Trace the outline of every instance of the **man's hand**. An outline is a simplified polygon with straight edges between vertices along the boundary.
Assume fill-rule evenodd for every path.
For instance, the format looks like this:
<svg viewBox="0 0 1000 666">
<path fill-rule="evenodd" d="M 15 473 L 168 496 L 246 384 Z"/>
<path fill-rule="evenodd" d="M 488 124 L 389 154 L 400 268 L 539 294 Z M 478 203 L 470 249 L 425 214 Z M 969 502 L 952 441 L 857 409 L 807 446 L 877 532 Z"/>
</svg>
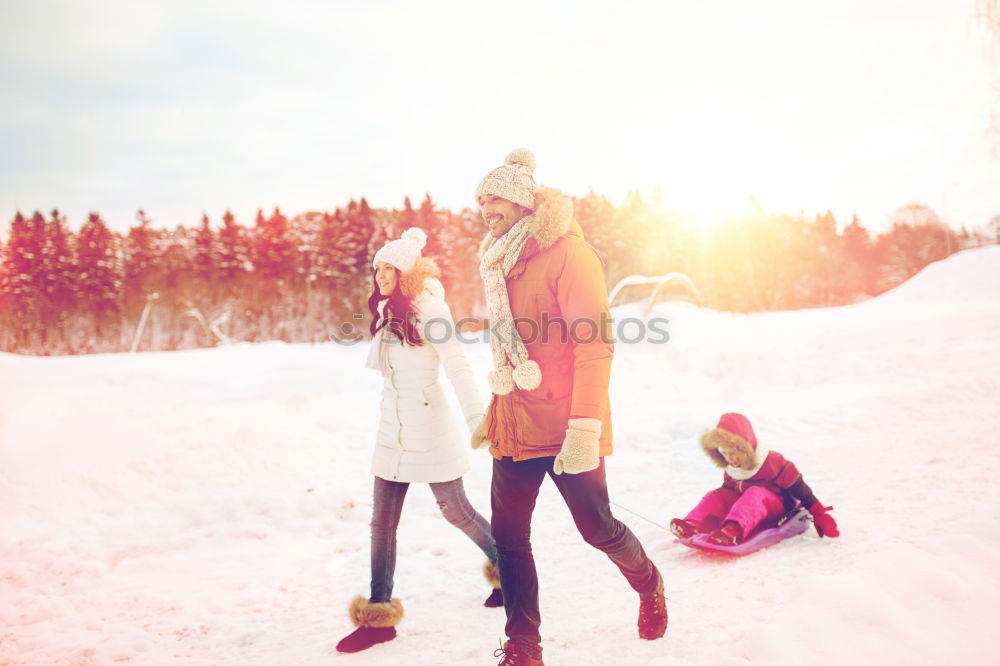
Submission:
<svg viewBox="0 0 1000 666">
<path fill-rule="evenodd" d="M 599 451 L 599 440 L 602 428 L 602 424 L 599 419 L 591 418 L 571 418 L 568 422 L 568 426 L 562 447 L 554 462 L 553 471 L 557 474 L 567 473 L 574 474 L 590 471 L 597 468 L 600 462 Z"/>
</svg>

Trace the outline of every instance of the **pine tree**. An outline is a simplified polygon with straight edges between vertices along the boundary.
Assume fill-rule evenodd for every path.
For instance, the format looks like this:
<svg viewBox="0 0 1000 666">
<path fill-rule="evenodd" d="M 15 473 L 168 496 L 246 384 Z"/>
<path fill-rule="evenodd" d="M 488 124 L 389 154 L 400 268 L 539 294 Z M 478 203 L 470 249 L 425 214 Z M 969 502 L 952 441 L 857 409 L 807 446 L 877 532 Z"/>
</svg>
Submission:
<svg viewBox="0 0 1000 666">
<path fill-rule="evenodd" d="M 614 206 L 602 195 L 597 195 L 591 188 L 584 197 L 574 199 L 574 216 L 580 225 L 586 240 L 606 259 L 617 254 L 622 245 L 614 224 L 616 213 Z M 611 283 L 618 281 L 612 278 Z"/>
<path fill-rule="evenodd" d="M 891 217 L 893 225 L 890 231 L 881 235 L 876 242 L 876 250 L 881 266 L 878 288 L 880 292 L 894 287 L 913 276 L 929 263 L 945 258 L 955 251 L 958 245 L 956 234 L 942 222 L 934 210 L 922 204 L 910 204 L 897 209 Z"/>
<path fill-rule="evenodd" d="M 367 248 L 365 254 L 358 257 L 359 263 L 366 270 L 370 266 L 375 254 L 384 244 L 380 239 L 384 238 L 382 231 L 376 223 L 376 216 L 364 196 L 359 202 L 353 223 L 361 235 L 367 239 Z"/>
<path fill-rule="evenodd" d="M 422 202 L 417 219 L 417 226 L 423 229 L 427 234 L 427 243 L 423 251 L 426 255 L 437 257 L 442 257 L 442 251 L 440 236 L 441 232 L 441 219 L 428 192 Z"/>
<path fill-rule="evenodd" d="M 873 252 L 871 239 L 867 230 L 861 225 L 857 215 L 854 215 L 850 224 L 846 226 L 843 232 L 844 254 L 842 302 L 850 302 L 859 297 L 870 296 L 876 294 L 876 281 L 878 269 Z"/>
<path fill-rule="evenodd" d="M 348 254 L 345 250 L 344 236 L 347 231 L 345 218 L 340 210 L 336 209 L 333 213 L 324 213 L 317 239 L 317 270 L 323 281 L 329 289 L 336 289 L 340 285 L 346 284 L 349 278 L 344 269 L 345 263 L 348 259 Z"/>
<path fill-rule="evenodd" d="M 154 245 L 156 233 L 152 228 L 152 221 L 141 208 L 136 215 L 137 224 L 130 229 L 122 245 L 124 270 L 123 276 L 124 290 L 123 296 L 125 312 L 130 318 L 139 316 L 139 312 L 145 306 L 147 295 L 159 291 L 161 287 L 158 283 L 157 276 L 161 269 L 156 260 Z"/>
<path fill-rule="evenodd" d="M 75 294 L 75 262 L 71 246 L 71 235 L 67 228 L 65 219 L 61 217 L 58 210 L 53 210 L 50 219 L 44 225 L 42 253 L 43 274 L 45 282 L 45 295 L 48 302 L 49 313 L 42 324 L 53 329 L 52 334 L 57 335 L 64 343 L 66 339 L 66 326 Z"/>
<path fill-rule="evenodd" d="M 81 305 L 94 317 L 96 333 L 99 339 L 108 333 L 109 326 L 120 313 L 123 281 L 122 269 L 117 258 L 116 239 L 96 212 L 91 212 L 78 235 L 78 253 L 79 291 L 81 298 Z"/>
<path fill-rule="evenodd" d="M 204 287 L 210 285 L 214 280 L 216 268 L 219 262 L 216 256 L 215 237 L 210 225 L 208 215 L 203 213 L 201 224 L 195 236 L 195 274 Z"/>
<path fill-rule="evenodd" d="M 14 349 L 29 349 L 40 333 L 39 316 L 43 294 L 35 280 L 41 259 L 41 246 L 32 224 L 18 211 L 11 223 L 10 233 L 5 250 L 5 260 L 0 291 L 3 296 L 3 311 L 13 336 Z"/>
<path fill-rule="evenodd" d="M 987 224 L 986 231 L 990 238 L 990 241 L 1000 245 L 1000 214 L 993 216 Z"/>
<path fill-rule="evenodd" d="M 438 256 L 442 271 L 442 279 L 447 290 L 448 301 L 456 320 L 479 314 L 482 289 L 478 268 L 478 247 L 484 235 L 484 227 L 479 216 L 468 209 L 463 209 L 458 215 L 448 211 L 438 212 L 441 218 L 437 235 Z"/>
<path fill-rule="evenodd" d="M 366 203 L 363 207 L 352 199 L 343 213 L 344 223 L 340 246 L 342 250 L 342 257 L 341 261 L 342 273 L 352 280 L 361 280 L 366 281 L 370 271 L 370 262 L 378 248 L 373 248 L 374 226 L 372 222 L 371 212 Z"/>
<path fill-rule="evenodd" d="M 258 214 L 257 227 L 255 228 L 254 259 L 254 265 L 258 278 L 274 280 L 281 286 L 285 286 L 293 274 L 292 261 L 294 247 L 289 236 L 287 219 L 277 206 L 270 217 L 265 219 L 259 210 Z"/>
<path fill-rule="evenodd" d="M 13 294 L 9 291 L 8 280 L 8 273 L 9 267 L 6 243 L 0 237 L 0 350 L 7 350 L 13 347 L 12 339 L 14 334 L 12 316 L 12 308 Z"/>
<path fill-rule="evenodd" d="M 219 233 L 218 238 L 219 249 L 217 255 L 217 266 L 220 279 L 225 283 L 232 282 L 244 273 L 245 267 L 249 260 L 244 229 L 236 221 L 231 211 L 227 210 L 223 216 L 223 226 Z"/>
<path fill-rule="evenodd" d="M 197 231 L 190 230 L 183 226 L 178 226 L 172 231 L 165 231 L 156 235 L 154 243 L 155 262 L 159 270 L 156 272 L 160 275 L 159 288 L 166 295 L 179 296 L 190 299 L 190 290 L 198 269 L 197 262 Z"/>
<path fill-rule="evenodd" d="M 842 238 L 838 235 L 836 219 L 828 209 L 823 215 L 817 215 L 809 230 L 810 234 L 809 244 L 811 248 L 811 264 L 809 268 L 813 286 L 807 302 L 801 305 L 828 307 L 834 303 L 834 296 L 839 280 L 838 269 L 841 259 Z"/>
<path fill-rule="evenodd" d="M 417 212 L 413 208 L 409 196 L 404 197 L 404 207 L 400 214 L 400 233 L 413 226 L 417 226 L 418 220 Z"/>
</svg>

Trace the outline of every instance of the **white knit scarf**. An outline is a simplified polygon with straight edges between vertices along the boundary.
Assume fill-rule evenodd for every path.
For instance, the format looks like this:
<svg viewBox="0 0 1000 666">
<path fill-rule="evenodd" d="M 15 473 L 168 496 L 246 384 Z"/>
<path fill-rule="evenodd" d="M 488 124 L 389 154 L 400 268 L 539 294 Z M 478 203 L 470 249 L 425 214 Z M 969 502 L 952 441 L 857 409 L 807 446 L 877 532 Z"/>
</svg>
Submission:
<svg viewBox="0 0 1000 666">
<path fill-rule="evenodd" d="M 514 325 L 506 284 L 506 277 L 523 252 L 530 235 L 530 223 L 533 216 L 529 215 L 515 223 L 502 237 L 492 240 L 483 254 L 479 268 L 484 284 L 491 333 L 490 343 L 494 369 L 489 376 L 489 383 L 492 393 L 506 396 L 515 386 L 524 390 L 533 390 L 541 383 L 541 371 L 536 361 L 529 360 L 527 350 Z"/>
</svg>

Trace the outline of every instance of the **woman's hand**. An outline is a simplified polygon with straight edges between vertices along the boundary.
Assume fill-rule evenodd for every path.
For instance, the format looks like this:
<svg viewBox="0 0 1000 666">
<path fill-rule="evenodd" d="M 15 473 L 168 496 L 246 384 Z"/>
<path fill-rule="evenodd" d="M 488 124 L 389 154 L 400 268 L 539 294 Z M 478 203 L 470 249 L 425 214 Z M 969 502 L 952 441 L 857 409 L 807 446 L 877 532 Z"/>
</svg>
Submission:
<svg viewBox="0 0 1000 666">
<path fill-rule="evenodd" d="M 487 440 L 487 426 L 485 416 L 479 415 L 468 418 L 467 422 L 471 435 L 470 442 L 471 448 L 475 450 L 488 446 L 490 444 Z"/>
</svg>

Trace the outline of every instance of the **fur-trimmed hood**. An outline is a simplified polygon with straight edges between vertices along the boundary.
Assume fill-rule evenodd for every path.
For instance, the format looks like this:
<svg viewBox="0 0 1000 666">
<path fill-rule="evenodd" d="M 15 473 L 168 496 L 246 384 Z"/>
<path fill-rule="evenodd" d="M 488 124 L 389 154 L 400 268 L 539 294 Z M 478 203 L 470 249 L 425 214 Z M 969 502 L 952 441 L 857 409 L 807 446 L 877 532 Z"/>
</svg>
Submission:
<svg viewBox="0 0 1000 666">
<path fill-rule="evenodd" d="M 416 262 L 413 268 L 409 271 L 400 275 L 399 282 L 399 287 L 403 295 L 412 303 L 426 290 L 438 298 L 444 298 L 444 289 L 440 279 L 441 271 L 436 262 L 431 257 L 421 257 Z"/>
<path fill-rule="evenodd" d="M 538 242 L 539 249 L 543 250 L 551 246 L 560 238 L 570 231 L 573 221 L 573 203 L 569 196 L 554 188 L 541 188 L 535 192 L 536 207 L 530 223 L 530 235 Z"/>
<path fill-rule="evenodd" d="M 555 242 L 572 231 L 576 231 L 582 238 L 582 233 L 573 219 L 573 202 L 569 196 L 555 188 L 540 188 L 535 193 L 535 208 L 528 222 L 529 226 L 529 236 L 535 239 L 539 250 L 544 250 L 552 246 Z M 480 245 L 479 257 L 481 257 L 492 241 L 493 237 L 488 232 Z"/>
<path fill-rule="evenodd" d="M 703 450 L 714 463 L 722 469 L 730 466 L 720 452 L 720 448 L 728 449 L 737 453 L 738 461 L 736 467 L 742 470 L 749 471 L 759 468 L 761 462 L 758 458 L 758 442 L 750 421 L 745 416 L 735 413 L 727 413 L 722 416 L 715 428 L 707 431 L 701 436 L 700 442 Z"/>
</svg>

